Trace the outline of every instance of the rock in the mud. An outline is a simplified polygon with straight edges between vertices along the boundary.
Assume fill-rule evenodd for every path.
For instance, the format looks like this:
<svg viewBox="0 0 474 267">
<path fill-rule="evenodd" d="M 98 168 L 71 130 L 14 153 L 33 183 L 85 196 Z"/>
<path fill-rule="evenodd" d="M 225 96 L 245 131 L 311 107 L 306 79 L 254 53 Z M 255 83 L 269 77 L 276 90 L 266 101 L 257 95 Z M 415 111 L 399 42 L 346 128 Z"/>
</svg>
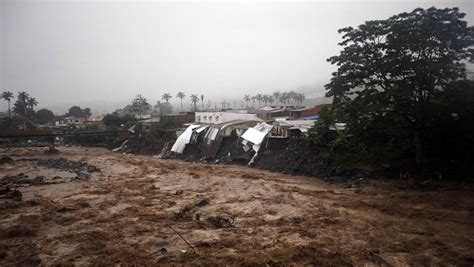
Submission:
<svg viewBox="0 0 474 267">
<path fill-rule="evenodd" d="M 201 248 L 210 248 L 211 246 L 208 242 L 202 241 L 198 241 L 194 243 L 194 247 Z"/>
<path fill-rule="evenodd" d="M 302 223 L 302 219 L 299 217 L 292 217 L 291 219 L 291 223 L 294 225 L 298 225 Z"/>
<path fill-rule="evenodd" d="M 90 208 L 91 206 L 90 204 L 84 201 L 80 201 L 78 204 L 79 207 L 84 208 Z"/>
<path fill-rule="evenodd" d="M 44 182 L 45 177 L 43 176 L 37 176 L 32 180 L 32 184 L 39 185 L 39 184 L 43 184 Z"/>
<path fill-rule="evenodd" d="M 3 164 L 9 163 L 13 163 L 13 159 L 9 158 L 11 157 L 6 156 L 2 156 L 0 159 L 0 165 Z"/>
<path fill-rule="evenodd" d="M 79 171 L 78 173 L 77 171 L 77 176 L 74 178 L 77 180 L 87 180 L 89 179 L 91 174 L 89 172 L 85 171 Z"/>
<path fill-rule="evenodd" d="M 169 242 L 163 239 L 159 239 L 155 244 L 156 244 L 156 246 L 160 247 L 164 247 L 169 245 Z"/>
<path fill-rule="evenodd" d="M 196 201 L 195 200 L 195 205 L 199 207 L 201 207 L 206 205 L 210 202 L 206 199 L 200 199 Z"/>
<path fill-rule="evenodd" d="M 12 199 L 14 201 L 18 202 L 22 200 L 22 193 L 16 189 L 12 190 L 14 191 L 7 192 L 6 196 L 4 196 L 8 199 Z"/>
</svg>

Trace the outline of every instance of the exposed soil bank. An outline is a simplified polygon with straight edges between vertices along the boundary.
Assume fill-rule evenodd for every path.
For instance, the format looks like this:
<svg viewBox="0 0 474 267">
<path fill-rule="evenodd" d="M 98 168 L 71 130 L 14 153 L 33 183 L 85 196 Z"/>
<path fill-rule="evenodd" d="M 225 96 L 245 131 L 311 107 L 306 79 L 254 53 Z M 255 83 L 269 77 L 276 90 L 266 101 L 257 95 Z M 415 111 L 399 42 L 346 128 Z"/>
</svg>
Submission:
<svg viewBox="0 0 474 267">
<path fill-rule="evenodd" d="M 171 160 L 159 160 L 144 156 L 119 154 L 98 148 L 60 147 L 57 155 L 45 155 L 44 149 L 32 148 L 0 149 L 0 157 L 9 156 L 14 162 L 6 161 L 0 165 L 1 186 L 15 186 L 22 193 L 22 199 L 0 198 L 0 266 L 71 264 L 127 264 L 150 265 L 160 264 L 209 265 L 338 265 L 443 265 L 472 266 L 474 262 L 474 201 L 473 186 L 469 185 L 421 190 L 393 181 L 371 179 L 363 185 L 346 188 L 309 177 L 292 176 L 234 165 L 210 165 Z M 1 178 L 14 176 L 20 173 L 30 178 L 41 176 L 45 182 L 19 183 Z M 74 179 L 84 170 L 91 174 L 88 179 Z M 196 250 L 196 254 L 176 232 L 182 235 Z M 56 176 L 64 179 L 51 179 Z"/>
</svg>

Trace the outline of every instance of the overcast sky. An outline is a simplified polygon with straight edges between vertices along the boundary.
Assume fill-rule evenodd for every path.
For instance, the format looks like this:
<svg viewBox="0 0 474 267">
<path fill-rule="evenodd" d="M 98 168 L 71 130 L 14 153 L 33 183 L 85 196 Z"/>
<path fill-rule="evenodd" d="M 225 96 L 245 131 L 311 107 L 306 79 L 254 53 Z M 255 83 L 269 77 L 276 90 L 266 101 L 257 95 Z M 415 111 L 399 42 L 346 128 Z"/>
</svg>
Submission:
<svg viewBox="0 0 474 267">
<path fill-rule="evenodd" d="M 163 92 L 170 92 L 174 97 L 179 90 L 190 93 L 206 94 L 206 98 L 219 101 L 250 94 L 271 92 L 275 90 L 296 89 L 304 85 L 315 88 L 305 94 L 320 95 L 324 93 L 323 85 L 328 82 L 331 73 L 335 68 L 325 61 L 330 56 L 337 54 L 340 49 L 337 45 L 341 36 L 336 32 L 339 28 L 358 25 L 368 20 L 384 19 L 392 15 L 419 7 L 449 7 L 458 6 L 467 15 L 466 19 L 473 25 L 473 1 L 351 1 L 292 3 L 270 2 L 230 2 L 226 3 L 208 2 L 126 2 L 26 1 L 0 0 L 0 91 L 8 90 L 16 93 L 24 89 L 39 100 L 40 106 L 50 108 L 57 112 L 63 112 L 67 106 L 76 103 L 90 106 L 98 113 L 107 111 L 131 100 L 139 92 L 155 104 Z M 5 110 L 6 104 L 1 100 L 0 110 Z"/>
</svg>

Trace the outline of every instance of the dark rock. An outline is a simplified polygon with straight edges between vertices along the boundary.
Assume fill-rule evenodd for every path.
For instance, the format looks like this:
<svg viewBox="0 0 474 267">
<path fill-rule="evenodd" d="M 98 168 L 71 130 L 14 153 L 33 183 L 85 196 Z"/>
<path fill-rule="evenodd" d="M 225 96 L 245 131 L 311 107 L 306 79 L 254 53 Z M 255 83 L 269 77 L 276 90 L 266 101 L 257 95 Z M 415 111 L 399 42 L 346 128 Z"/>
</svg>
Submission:
<svg viewBox="0 0 474 267">
<path fill-rule="evenodd" d="M 0 159 L 0 164 L 13 163 L 13 159 L 9 158 L 11 157 L 6 156 L 2 156 Z"/>
<path fill-rule="evenodd" d="M 88 208 L 92 206 L 88 203 L 84 201 L 82 201 L 78 203 L 78 206 L 82 208 Z"/>
<path fill-rule="evenodd" d="M 230 217 L 224 216 L 212 216 L 208 218 L 207 217 L 207 222 L 211 225 L 216 228 L 223 228 L 232 227 L 234 222 L 234 219 Z"/>
<path fill-rule="evenodd" d="M 195 200 L 195 205 L 199 207 L 201 207 L 206 205 L 210 202 L 206 199 L 200 199 L 196 201 Z"/>
<path fill-rule="evenodd" d="M 6 194 L 6 198 L 8 199 L 12 199 L 14 201 L 18 202 L 22 200 L 22 193 L 16 189 L 12 191 L 11 191 Z"/>
<path fill-rule="evenodd" d="M 210 248 L 211 246 L 208 242 L 202 241 L 198 241 L 194 243 L 194 247 L 203 248 Z"/>
<path fill-rule="evenodd" d="M 77 176 L 74 178 L 77 180 L 86 180 L 90 178 L 91 174 L 89 172 L 85 171 L 79 171 L 78 173 L 77 171 Z"/>
<path fill-rule="evenodd" d="M 294 225 L 298 225 L 302 223 L 302 219 L 299 217 L 292 217 L 291 219 L 291 223 Z"/>
<path fill-rule="evenodd" d="M 164 247 L 169 245 L 169 242 L 163 239 L 159 239 L 155 244 L 156 244 L 156 246 L 160 247 Z"/>
</svg>

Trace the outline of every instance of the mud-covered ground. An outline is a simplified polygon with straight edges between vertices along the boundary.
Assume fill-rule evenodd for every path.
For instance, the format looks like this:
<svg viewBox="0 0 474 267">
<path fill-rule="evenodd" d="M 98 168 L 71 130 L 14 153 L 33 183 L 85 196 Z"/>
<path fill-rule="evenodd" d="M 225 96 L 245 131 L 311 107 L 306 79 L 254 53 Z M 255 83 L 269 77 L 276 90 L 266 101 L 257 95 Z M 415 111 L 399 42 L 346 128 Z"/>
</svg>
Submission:
<svg viewBox="0 0 474 267">
<path fill-rule="evenodd" d="M 473 186 L 450 184 L 433 187 L 412 186 L 408 183 L 373 179 L 345 188 L 338 184 L 329 184 L 315 178 L 291 176 L 239 166 L 194 164 L 170 160 L 158 160 L 148 156 L 124 155 L 97 148 L 59 148 L 59 154 L 46 155 L 42 148 L 12 148 L 0 150 L 0 157 L 9 156 L 13 161 L 6 159 L 0 165 L 0 266 L 71 264 L 86 265 L 134 264 L 141 265 L 261 265 L 366 265 L 370 266 L 443 265 L 470 266 L 474 265 L 474 199 Z"/>
</svg>

